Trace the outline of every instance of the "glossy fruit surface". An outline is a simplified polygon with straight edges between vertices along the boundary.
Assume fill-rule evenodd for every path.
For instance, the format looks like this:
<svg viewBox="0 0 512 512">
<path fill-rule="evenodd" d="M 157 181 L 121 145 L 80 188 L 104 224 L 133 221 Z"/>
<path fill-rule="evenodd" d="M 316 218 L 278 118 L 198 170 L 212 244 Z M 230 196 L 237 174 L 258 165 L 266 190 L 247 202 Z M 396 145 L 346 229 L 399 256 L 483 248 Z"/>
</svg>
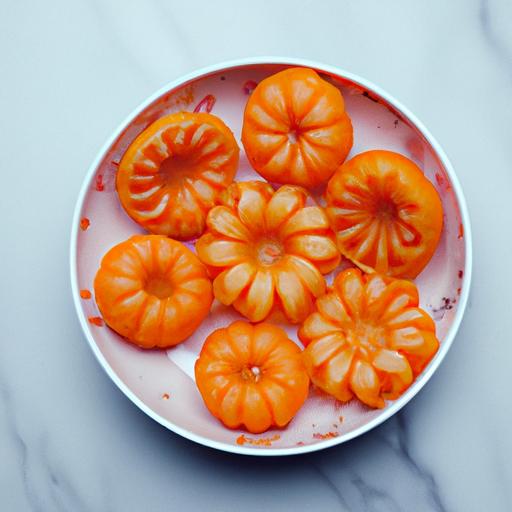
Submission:
<svg viewBox="0 0 512 512">
<path fill-rule="evenodd" d="M 308 196 L 304 189 L 294 186 L 283 186 L 276 191 L 266 182 L 239 182 L 230 186 L 221 198 L 223 205 L 212 208 L 207 218 L 208 231 L 196 242 L 197 255 L 209 268 L 214 280 L 214 293 L 216 298 L 225 305 L 232 305 L 252 322 L 261 321 L 274 311 L 280 310 L 291 323 L 301 322 L 313 309 L 314 298 L 323 294 L 325 290 L 325 281 L 322 275 L 334 269 L 340 261 L 340 255 L 323 209 L 315 205 L 307 206 Z"/>
<path fill-rule="evenodd" d="M 219 193 L 232 182 L 238 163 L 239 149 L 230 129 L 216 116 L 206 113 L 179 112 L 162 117 L 145 129 L 131 144 L 120 162 L 116 182 L 116 186 L 121 203 L 130 217 L 150 232 L 170 236 L 177 239 L 186 240 L 199 236 L 204 230 L 206 214 L 214 204 Z"/>
<path fill-rule="evenodd" d="M 353 134 L 351 122 L 346 112 L 343 97 L 338 89 L 323 79 L 312 69 L 304 68 L 290 68 L 264 79 L 253 91 L 246 105 L 242 133 L 242 140 L 248 159 L 256 171 L 269 181 L 284 184 L 293 184 L 309 187 L 315 187 L 325 183 L 347 156 L 352 146 Z"/>
<path fill-rule="evenodd" d="M 382 408 L 385 404 L 384 399 L 396 399 L 404 392 L 437 352 L 439 344 L 435 334 L 435 324 L 429 315 L 419 307 L 418 291 L 412 282 L 375 274 L 366 275 L 357 269 L 349 269 L 342 272 L 335 278 L 332 291 L 316 300 L 317 311 L 308 317 L 299 330 L 299 337 L 306 347 L 303 356 L 309 374 L 313 383 L 342 402 L 350 400 L 354 395 L 370 407 Z"/>
<path fill-rule="evenodd" d="M 166 348 L 177 344 L 191 335 L 208 314 L 213 298 L 211 284 L 205 267 L 191 251 L 181 243 L 164 236 L 154 235 L 134 236 L 110 249 L 103 258 L 94 282 L 95 300 L 106 324 L 129 341 L 143 348 Z"/>
<path fill-rule="evenodd" d="M 443 210 L 440 198 L 434 187 L 414 162 L 397 153 L 381 150 L 374 150 L 359 154 L 341 166 L 329 182 L 326 193 L 327 206 L 326 211 L 337 237 L 337 243 L 342 253 L 365 271 L 373 271 L 397 277 L 414 278 L 421 272 L 434 254 L 440 238 L 443 225 Z"/>
<path fill-rule="evenodd" d="M 242 427 L 253 433 L 263 432 L 273 426 L 282 428 L 291 420 L 307 398 L 309 385 L 309 380 L 302 361 L 300 348 L 288 338 L 284 330 L 276 326 L 265 323 L 254 325 L 238 320 L 228 327 L 216 330 L 206 339 L 195 366 L 196 383 L 208 410 L 230 428 Z"/>
</svg>

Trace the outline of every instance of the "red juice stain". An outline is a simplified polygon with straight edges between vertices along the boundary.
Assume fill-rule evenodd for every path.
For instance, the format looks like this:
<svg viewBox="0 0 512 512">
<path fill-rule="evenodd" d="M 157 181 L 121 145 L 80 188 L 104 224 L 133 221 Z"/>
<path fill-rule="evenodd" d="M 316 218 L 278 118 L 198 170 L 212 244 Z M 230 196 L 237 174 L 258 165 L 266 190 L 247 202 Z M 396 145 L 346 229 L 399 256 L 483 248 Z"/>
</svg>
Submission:
<svg viewBox="0 0 512 512">
<path fill-rule="evenodd" d="M 243 90 L 246 95 L 250 95 L 256 87 L 259 84 L 253 80 L 247 80 L 243 85 Z"/>
<path fill-rule="evenodd" d="M 464 228 L 461 222 L 459 225 L 459 229 L 458 238 L 460 239 L 464 237 Z"/>
<path fill-rule="evenodd" d="M 336 432 L 328 432 L 324 434 L 319 433 L 315 433 L 313 434 L 313 438 L 319 440 L 323 440 L 338 437 L 339 434 Z"/>
<path fill-rule="evenodd" d="M 90 225 L 90 220 L 86 217 L 85 217 L 80 220 L 80 228 L 84 231 L 88 229 Z"/>
<path fill-rule="evenodd" d="M 205 112 L 209 113 L 211 112 L 216 101 L 216 99 L 214 95 L 208 94 L 200 101 L 194 109 L 193 113 Z"/>
<path fill-rule="evenodd" d="M 101 317 L 89 317 L 88 319 L 90 323 L 99 327 L 103 326 L 103 319 L 102 321 Z"/>
<path fill-rule="evenodd" d="M 244 446 L 242 445 L 248 444 L 256 446 L 271 446 L 273 442 L 280 439 L 280 435 L 276 434 L 270 437 L 255 438 L 251 438 L 241 434 L 236 440 L 236 444 Z"/>
<path fill-rule="evenodd" d="M 379 99 L 375 97 L 367 91 L 365 91 L 361 94 L 365 97 L 375 103 L 379 103 Z"/>
<path fill-rule="evenodd" d="M 443 176 L 439 173 L 435 173 L 435 177 L 436 181 L 439 186 L 443 186 L 444 184 L 444 180 Z"/>
<path fill-rule="evenodd" d="M 91 293 L 88 289 L 84 289 L 80 290 L 80 296 L 82 299 L 86 299 L 86 300 L 91 298 L 92 294 Z"/>
<path fill-rule="evenodd" d="M 96 177 L 95 182 L 95 190 L 98 191 L 103 191 L 104 189 L 103 175 L 102 174 L 98 174 Z"/>
</svg>

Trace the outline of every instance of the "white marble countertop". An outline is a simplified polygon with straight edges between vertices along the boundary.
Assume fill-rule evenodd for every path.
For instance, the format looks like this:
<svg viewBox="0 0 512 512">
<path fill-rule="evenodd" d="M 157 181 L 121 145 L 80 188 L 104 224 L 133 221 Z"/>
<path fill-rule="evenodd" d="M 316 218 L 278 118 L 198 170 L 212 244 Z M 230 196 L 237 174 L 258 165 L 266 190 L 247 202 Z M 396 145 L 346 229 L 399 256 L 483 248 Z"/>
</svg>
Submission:
<svg viewBox="0 0 512 512">
<path fill-rule="evenodd" d="M 410 2 L 346 1 L 181 2 L 63 1 L 46 2 L 7 2 L 0 18 L 0 132 L 2 191 L 0 205 L 2 239 L 0 310 L 0 509 L 7 511 L 166 511 L 170 510 L 249 511 L 299 510 L 504 512 L 512 510 L 511 362 L 512 344 L 506 318 L 510 317 L 512 190 L 510 155 L 512 112 L 512 3 L 508 0 Z M 238 57 L 266 54 L 303 57 L 336 65 L 368 78 L 401 99 L 429 128 L 450 156 L 465 191 L 473 224 L 475 269 L 469 308 L 451 352 L 430 382 L 401 413 L 370 433 L 347 444 L 311 455 L 280 459 L 259 459 L 225 454 L 193 444 L 168 431 L 149 419 L 120 393 L 96 362 L 81 332 L 72 303 L 68 274 L 68 245 L 72 211 L 85 171 L 108 135 L 139 102 L 167 82 L 200 66 Z"/>
</svg>

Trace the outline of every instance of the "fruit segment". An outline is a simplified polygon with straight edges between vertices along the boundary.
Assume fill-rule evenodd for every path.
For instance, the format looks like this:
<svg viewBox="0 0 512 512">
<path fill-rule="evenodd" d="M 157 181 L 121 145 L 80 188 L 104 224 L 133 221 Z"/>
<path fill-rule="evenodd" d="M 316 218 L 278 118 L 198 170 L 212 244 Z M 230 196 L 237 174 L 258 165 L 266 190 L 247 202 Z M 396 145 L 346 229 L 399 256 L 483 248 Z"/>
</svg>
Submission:
<svg viewBox="0 0 512 512">
<path fill-rule="evenodd" d="M 353 133 L 350 119 L 345 111 L 344 100 L 339 90 L 324 80 L 312 69 L 304 68 L 290 68 L 269 77 L 261 82 L 252 93 L 246 105 L 242 133 L 242 140 L 248 159 L 256 171 L 269 181 L 284 184 L 293 184 L 309 187 L 316 187 L 326 182 L 347 156 L 353 144 Z"/>
<path fill-rule="evenodd" d="M 179 242 L 160 235 L 137 235 L 115 246 L 105 254 L 95 278 L 94 285 L 96 303 L 107 325 L 129 341 L 143 348 L 165 348 L 176 345 L 192 334 L 208 314 L 213 298 L 211 283 L 205 267 L 189 249 Z"/>
<path fill-rule="evenodd" d="M 336 277 L 331 291 L 316 301 L 317 310 L 307 318 L 297 333 L 306 347 L 303 355 L 306 367 L 313 383 L 342 402 L 350 400 L 354 395 L 361 401 L 371 407 L 384 408 L 385 399 L 396 399 L 404 392 L 437 352 L 439 343 L 435 335 L 435 324 L 426 312 L 418 307 L 419 302 L 417 289 L 412 282 L 375 274 L 367 275 L 356 269 L 349 269 L 342 272 Z"/>
<path fill-rule="evenodd" d="M 181 240 L 187 240 L 198 236 L 204 231 L 206 215 L 215 202 L 220 192 L 232 182 L 238 165 L 239 149 L 231 131 L 218 117 L 207 113 L 180 112 L 163 117 L 152 124 L 137 137 L 125 153 L 119 165 L 116 184 L 120 201 L 130 217 L 150 232 L 169 236 Z"/>
<path fill-rule="evenodd" d="M 336 235 L 340 252 L 366 272 L 377 272 L 397 277 L 415 278 L 431 260 L 439 241 L 443 225 L 443 209 L 438 193 L 416 164 L 400 154 L 382 150 L 375 150 L 359 154 L 341 166 L 328 183 L 326 194 L 327 207 L 326 211 Z"/>
<path fill-rule="evenodd" d="M 309 385 L 309 380 L 301 356 L 301 351 L 297 345 L 287 338 L 285 331 L 276 326 L 263 323 L 254 325 L 238 320 L 228 327 L 216 330 L 206 339 L 195 366 L 196 383 L 208 410 L 230 428 L 242 427 L 253 433 L 259 433 L 267 430 L 272 426 L 283 427 L 292 419 L 307 398 Z"/>
<path fill-rule="evenodd" d="M 202 262 L 206 264 L 215 278 L 213 285 L 215 297 L 225 305 L 232 305 L 252 322 L 262 321 L 275 311 L 281 311 L 290 322 L 299 323 L 312 311 L 314 298 L 324 294 L 326 282 L 321 274 L 329 272 L 337 266 L 341 257 L 335 243 L 334 235 L 329 226 L 327 217 L 320 207 L 307 205 L 308 195 L 304 189 L 294 186 L 283 186 L 276 191 L 266 182 L 243 182 L 232 184 L 221 197 L 222 204 L 213 208 L 207 216 L 207 231 L 196 243 L 197 253 Z"/>
</svg>

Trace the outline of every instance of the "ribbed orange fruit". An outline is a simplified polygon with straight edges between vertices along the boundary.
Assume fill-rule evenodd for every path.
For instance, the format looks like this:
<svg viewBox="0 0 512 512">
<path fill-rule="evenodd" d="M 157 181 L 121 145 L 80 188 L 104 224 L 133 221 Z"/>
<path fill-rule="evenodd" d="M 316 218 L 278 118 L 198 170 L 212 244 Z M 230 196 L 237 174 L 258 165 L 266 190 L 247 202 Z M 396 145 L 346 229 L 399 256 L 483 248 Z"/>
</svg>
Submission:
<svg viewBox="0 0 512 512">
<path fill-rule="evenodd" d="M 177 344 L 192 334 L 208 314 L 213 298 L 211 284 L 205 267 L 191 251 L 181 243 L 164 236 L 154 235 L 134 236 L 110 249 L 103 258 L 94 282 L 95 300 L 106 324 L 129 341 L 143 348 L 166 348 Z"/>
<path fill-rule="evenodd" d="M 290 68 L 264 79 L 253 91 L 246 105 L 242 133 L 242 140 L 248 159 L 256 171 L 269 181 L 284 184 L 293 184 L 309 187 L 316 187 L 326 182 L 348 155 L 353 143 L 353 134 L 351 122 L 346 112 L 343 97 L 338 89 L 324 80 L 313 69 L 303 68 Z"/>
<path fill-rule="evenodd" d="M 232 182 L 238 165 L 239 149 L 231 131 L 218 117 L 207 113 L 180 112 L 160 118 L 143 131 L 131 144 L 121 160 L 118 171 L 116 186 L 121 203 L 130 217 L 150 232 L 169 236 L 181 240 L 187 240 L 198 236 L 203 232 L 208 211 L 214 205 L 219 193 Z"/>
<path fill-rule="evenodd" d="M 208 410 L 226 426 L 230 428 L 242 427 L 253 433 L 263 432 L 273 426 L 282 427 L 289 423 L 307 398 L 309 385 L 309 379 L 301 358 L 301 351 L 296 344 L 287 338 L 285 331 L 276 326 L 265 323 L 254 325 L 238 320 L 228 327 L 216 330 L 206 339 L 195 366 L 196 383 Z"/>
<path fill-rule="evenodd" d="M 435 188 L 415 163 L 400 154 L 382 150 L 374 150 L 359 154 L 341 166 L 328 183 L 326 194 L 327 206 L 326 210 L 337 237 L 338 246 L 343 254 L 366 272 L 374 271 L 397 277 L 415 278 L 430 260 L 439 242 L 443 225 L 443 210 L 440 198 Z"/>
</svg>

